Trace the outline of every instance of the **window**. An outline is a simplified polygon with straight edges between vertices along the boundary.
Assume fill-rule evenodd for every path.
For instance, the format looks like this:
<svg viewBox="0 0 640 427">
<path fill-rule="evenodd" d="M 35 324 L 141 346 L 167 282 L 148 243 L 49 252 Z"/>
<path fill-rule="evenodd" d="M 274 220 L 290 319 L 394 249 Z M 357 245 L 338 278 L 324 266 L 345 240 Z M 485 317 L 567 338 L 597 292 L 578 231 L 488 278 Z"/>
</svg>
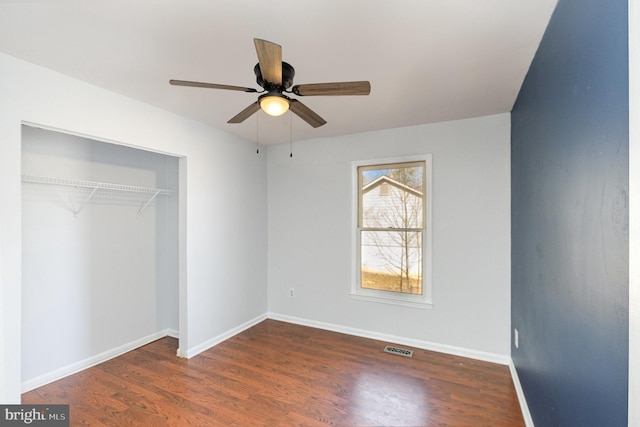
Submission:
<svg viewBox="0 0 640 427">
<path fill-rule="evenodd" d="M 356 203 L 355 258 L 356 277 L 352 290 L 353 297 L 427 307 L 431 303 L 430 275 L 430 197 L 430 156 L 423 156 L 419 158 L 399 159 L 354 164 L 357 199 Z"/>
</svg>

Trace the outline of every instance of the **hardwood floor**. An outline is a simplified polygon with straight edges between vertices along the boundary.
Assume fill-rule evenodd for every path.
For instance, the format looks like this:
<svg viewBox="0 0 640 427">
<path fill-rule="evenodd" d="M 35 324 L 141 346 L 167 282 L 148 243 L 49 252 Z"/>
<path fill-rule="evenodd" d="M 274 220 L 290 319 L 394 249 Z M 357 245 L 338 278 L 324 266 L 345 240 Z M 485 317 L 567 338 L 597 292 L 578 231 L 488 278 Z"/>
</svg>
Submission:
<svg viewBox="0 0 640 427">
<path fill-rule="evenodd" d="M 22 400 L 24 404 L 70 404 L 71 425 L 146 426 L 465 426 L 520 426 L 524 424 L 508 367 L 469 359 L 416 349 L 412 359 L 382 352 L 385 343 L 271 320 L 267 320 L 189 360 L 176 358 L 177 340 L 167 337 L 81 372 L 24 394 Z"/>
</svg>

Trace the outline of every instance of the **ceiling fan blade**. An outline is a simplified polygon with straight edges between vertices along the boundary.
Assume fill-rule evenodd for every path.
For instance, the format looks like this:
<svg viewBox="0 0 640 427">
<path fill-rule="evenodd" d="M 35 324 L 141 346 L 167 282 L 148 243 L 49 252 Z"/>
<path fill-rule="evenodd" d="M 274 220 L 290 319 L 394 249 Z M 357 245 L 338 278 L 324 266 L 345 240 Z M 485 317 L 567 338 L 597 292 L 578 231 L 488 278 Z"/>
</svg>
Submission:
<svg viewBox="0 0 640 427">
<path fill-rule="evenodd" d="M 356 81 L 354 82 L 340 82 L 330 83 L 308 84 L 297 85 L 293 86 L 292 91 L 295 94 L 299 96 L 314 96 L 337 95 L 369 95 L 371 88 L 369 81 Z"/>
<path fill-rule="evenodd" d="M 293 99 L 290 102 L 290 110 L 310 125 L 315 128 L 319 127 L 327 123 L 324 119 L 314 112 L 300 101 Z"/>
<path fill-rule="evenodd" d="M 228 123 L 241 123 L 244 121 L 260 109 L 259 103 L 256 101 L 243 110 L 227 122 Z"/>
<path fill-rule="evenodd" d="M 263 79 L 279 86 L 282 84 L 282 49 L 280 45 L 261 39 L 254 39 L 254 43 L 258 57 L 261 74 Z"/>
<path fill-rule="evenodd" d="M 252 88 L 235 86 L 228 85 L 224 85 L 208 83 L 196 82 L 191 81 L 175 80 L 172 79 L 168 82 L 172 85 L 181 86 L 195 87 L 204 88 L 218 89 L 239 91 L 248 92 L 257 92 L 257 90 Z"/>
</svg>

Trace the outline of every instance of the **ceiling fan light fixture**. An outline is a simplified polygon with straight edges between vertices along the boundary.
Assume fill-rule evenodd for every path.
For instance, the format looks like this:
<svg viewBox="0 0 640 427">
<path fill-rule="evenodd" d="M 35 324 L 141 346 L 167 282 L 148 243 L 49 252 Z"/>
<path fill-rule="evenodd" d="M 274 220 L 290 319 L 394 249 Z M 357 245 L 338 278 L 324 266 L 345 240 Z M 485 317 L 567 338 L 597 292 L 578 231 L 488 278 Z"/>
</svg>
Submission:
<svg viewBox="0 0 640 427">
<path fill-rule="evenodd" d="M 260 106 L 263 111 L 267 114 L 271 116 L 276 117 L 280 116 L 287 112 L 289 108 L 289 100 L 285 97 L 281 95 L 268 95 L 260 98 Z"/>
</svg>

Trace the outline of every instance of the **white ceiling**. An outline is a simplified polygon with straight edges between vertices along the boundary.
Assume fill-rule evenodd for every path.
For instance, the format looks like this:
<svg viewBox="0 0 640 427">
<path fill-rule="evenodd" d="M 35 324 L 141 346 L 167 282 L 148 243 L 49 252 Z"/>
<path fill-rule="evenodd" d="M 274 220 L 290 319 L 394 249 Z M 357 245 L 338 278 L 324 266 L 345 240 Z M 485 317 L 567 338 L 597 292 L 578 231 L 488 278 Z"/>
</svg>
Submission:
<svg viewBox="0 0 640 427">
<path fill-rule="evenodd" d="M 255 142 L 258 122 L 260 144 L 288 142 L 291 134 L 294 140 L 333 136 L 501 113 L 510 111 L 557 0 L 256 0 L 107 0 L 45 1 L 0 0 L 0 51 L 243 137 Z M 373 88 L 369 96 L 298 98 L 329 123 L 315 130 L 295 116 L 272 118 L 260 113 L 237 125 L 225 122 L 256 100 L 257 94 L 229 91 L 170 86 L 167 81 L 171 78 L 259 88 L 252 70 L 257 60 L 252 38 L 262 38 L 283 46 L 283 60 L 296 67 L 294 84 L 360 80 L 369 80 Z"/>
</svg>

